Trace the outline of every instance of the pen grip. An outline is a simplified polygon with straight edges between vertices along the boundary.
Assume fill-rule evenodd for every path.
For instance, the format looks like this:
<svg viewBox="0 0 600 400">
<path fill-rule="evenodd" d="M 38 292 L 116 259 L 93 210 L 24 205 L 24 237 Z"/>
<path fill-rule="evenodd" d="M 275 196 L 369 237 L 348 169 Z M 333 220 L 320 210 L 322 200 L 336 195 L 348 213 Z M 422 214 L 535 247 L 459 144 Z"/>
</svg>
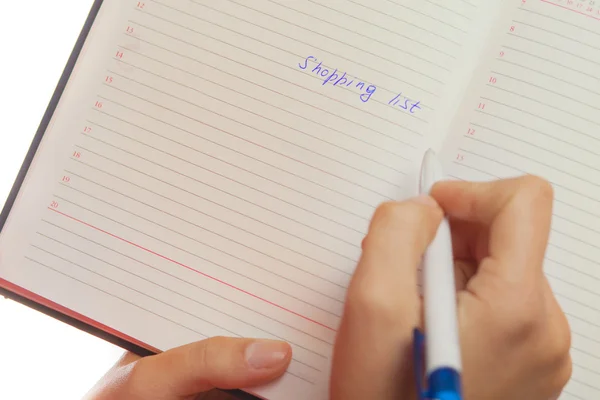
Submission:
<svg viewBox="0 0 600 400">
<path fill-rule="evenodd" d="M 450 228 L 448 220 L 444 219 L 440 225 L 437 234 L 425 253 L 423 269 L 424 279 L 425 328 L 427 340 L 426 363 L 428 374 L 440 368 L 451 368 L 457 371 L 461 371 L 461 361 L 458 329 L 453 254 Z"/>
</svg>

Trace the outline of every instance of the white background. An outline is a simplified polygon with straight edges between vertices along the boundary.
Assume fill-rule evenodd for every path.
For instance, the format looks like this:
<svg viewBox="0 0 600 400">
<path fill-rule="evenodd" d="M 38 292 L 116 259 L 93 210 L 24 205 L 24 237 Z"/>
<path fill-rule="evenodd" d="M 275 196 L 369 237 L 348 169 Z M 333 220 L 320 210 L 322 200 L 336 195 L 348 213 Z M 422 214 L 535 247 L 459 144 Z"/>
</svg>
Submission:
<svg viewBox="0 0 600 400">
<path fill-rule="evenodd" d="M 82 27 L 94 0 L 29 0 L 3 2 L 0 13 L 0 207 L 3 205 Z M 123 351 L 105 342 L 25 307 L 0 297 L 0 400 L 29 400 L 38 399 L 75 400 L 80 399 L 118 358 Z"/>
</svg>

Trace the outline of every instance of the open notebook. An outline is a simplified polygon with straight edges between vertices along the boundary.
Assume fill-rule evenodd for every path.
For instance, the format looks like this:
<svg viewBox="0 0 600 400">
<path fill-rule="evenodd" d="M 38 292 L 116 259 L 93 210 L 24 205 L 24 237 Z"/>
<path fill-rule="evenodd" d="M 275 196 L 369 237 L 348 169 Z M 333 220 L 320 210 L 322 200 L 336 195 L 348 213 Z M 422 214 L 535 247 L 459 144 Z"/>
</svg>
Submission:
<svg viewBox="0 0 600 400">
<path fill-rule="evenodd" d="M 331 354 L 345 294 L 373 210 L 380 202 L 410 194 L 413 172 L 428 146 L 440 151 L 451 179 L 486 180 L 530 173 L 542 175 L 555 184 L 555 215 L 545 271 L 572 325 L 574 373 L 561 399 L 600 399 L 600 73 L 600 2 L 576 0 L 339 0 L 335 1 L 233 0 L 97 0 L 1 218 L 0 283 L 6 294 L 132 349 L 157 351 L 216 335 L 279 338 L 292 342 L 295 357 L 286 375 L 274 384 L 252 392 L 270 400 L 326 399 Z"/>
</svg>

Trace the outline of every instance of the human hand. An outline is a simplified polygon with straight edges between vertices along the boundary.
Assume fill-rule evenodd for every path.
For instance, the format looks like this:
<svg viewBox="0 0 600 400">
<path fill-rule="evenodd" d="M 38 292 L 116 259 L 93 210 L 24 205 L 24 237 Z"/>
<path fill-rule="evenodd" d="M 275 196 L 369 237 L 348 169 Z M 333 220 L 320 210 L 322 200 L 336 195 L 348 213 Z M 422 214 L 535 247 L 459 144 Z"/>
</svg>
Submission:
<svg viewBox="0 0 600 400">
<path fill-rule="evenodd" d="M 570 330 L 566 319 L 551 291 L 542 268 L 551 223 L 552 191 L 548 183 L 534 176 L 486 183 L 444 182 L 433 187 L 432 197 L 414 201 L 385 204 L 374 215 L 369 232 L 363 244 L 363 254 L 349 288 L 345 311 L 335 347 L 331 387 L 331 400 L 375 398 L 383 400 L 416 398 L 412 368 L 412 329 L 422 326 L 422 304 L 416 285 L 418 264 L 426 248 L 433 238 L 442 217 L 442 209 L 449 215 L 453 234 L 459 322 L 462 351 L 464 396 L 465 400 L 547 400 L 557 397 L 571 375 Z"/>
<path fill-rule="evenodd" d="M 84 400 L 193 400 L 200 394 L 216 388 L 223 389 L 249 388 L 268 383 L 282 375 L 288 367 L 292 354 L 291 348 L 288 344 L 274 341 L 257 341 L 249 339 L 227 338 L 218 338 L 209 339 L 177 348 L 154 356 L 143 358 L 127 353 L 88 394 Z"/>
</svg>

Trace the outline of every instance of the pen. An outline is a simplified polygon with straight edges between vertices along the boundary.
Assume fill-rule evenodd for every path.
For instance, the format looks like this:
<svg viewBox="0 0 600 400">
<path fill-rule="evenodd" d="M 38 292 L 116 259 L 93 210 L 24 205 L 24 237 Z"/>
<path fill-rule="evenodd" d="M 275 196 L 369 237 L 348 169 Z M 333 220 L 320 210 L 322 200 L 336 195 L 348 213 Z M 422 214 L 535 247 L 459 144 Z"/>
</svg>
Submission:
<svg viewBox="0 0 600 400">
<path fill-rule="evenodd" d="M 451 233 L 448 218 L 443 218 L 435 237 L 425 253 L 423 260 L 423 276 L 425 327 L 425 335 L 415 330 L 415 351 L 418 386 L 421 399 L 442 400 L 462 400 L 461 377 L 461 356 L 458 329 L 452 245 Z M 423 157 L 421 169 L 419 190 L 421 194 L 429 194 L 434 184 L 443 178 L 443 171 L 437 156 L 432 150 L 428 150 Z M 427 386 L 426 390 L 422 389 L 423 371 Z M 425 355 L 425 372 L 422 368 L 423 351 Z"/>
</svg>

